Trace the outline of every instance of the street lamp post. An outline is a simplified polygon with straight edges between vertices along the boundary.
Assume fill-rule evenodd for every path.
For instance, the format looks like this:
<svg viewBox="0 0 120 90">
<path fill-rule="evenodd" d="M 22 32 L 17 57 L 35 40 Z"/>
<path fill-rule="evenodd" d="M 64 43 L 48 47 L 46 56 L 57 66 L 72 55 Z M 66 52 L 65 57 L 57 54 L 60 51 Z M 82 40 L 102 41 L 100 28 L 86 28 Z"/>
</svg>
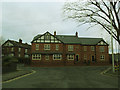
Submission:
<svg viewBox="0 0 120 90">
<path fill-rule="evenodd" d="M 112 56 L 112 62 L 113 74 L 115 72 L 114 63 L 114 56 L 113 47 L 113 43 L 112 30 L 112 15 L 110 15 L 111 22 L 111 44 Z M 111 4 L 110 6 L 110 10 L 111 10 L 110 14 L 111 14 L 112 10 Z"/>
</svg>

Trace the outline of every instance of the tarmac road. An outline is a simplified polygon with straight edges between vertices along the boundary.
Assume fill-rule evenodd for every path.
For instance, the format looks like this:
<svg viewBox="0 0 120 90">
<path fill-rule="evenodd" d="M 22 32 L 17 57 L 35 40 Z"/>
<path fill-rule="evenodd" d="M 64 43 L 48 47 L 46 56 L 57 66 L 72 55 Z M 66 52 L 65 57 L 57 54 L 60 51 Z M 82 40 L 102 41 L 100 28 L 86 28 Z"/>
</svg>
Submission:
<svg viewBox="0 0 120 90">
<path fill-rule="evenodd" d="M 68 67 L 30 67 L 32 68 L 27 67 L 27 69 L 32 69 L 36 71 L 37 72 L 33 74 L 19 79 L 15 80 L 11 82 L 5 83 L 3 83 L 2 87 L 5 88 L 118 88 L 118 78 L 116 77 L 108 76 L 100 74 L 102 71 L 108 68 L 108 66 L 76 66 L 70 66 Z"/>
</svg>

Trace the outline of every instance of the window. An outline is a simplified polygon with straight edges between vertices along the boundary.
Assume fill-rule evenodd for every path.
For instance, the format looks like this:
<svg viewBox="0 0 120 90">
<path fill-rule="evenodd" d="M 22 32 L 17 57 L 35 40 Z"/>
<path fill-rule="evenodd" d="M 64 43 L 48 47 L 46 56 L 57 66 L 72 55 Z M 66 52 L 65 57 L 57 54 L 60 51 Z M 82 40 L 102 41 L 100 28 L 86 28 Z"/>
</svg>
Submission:
<svg viewBox="0 0 120 90">
<path fill-rule="evenodd" d="M 68 51 L 73 51 L 73 45 L 68 45 Z"/>
<path fill-rule="evenodd" d="M 62 55 L 60 54 L 54 54 L 53 56 L 53 60 L 61 60 L 62 59 Z"/>
<path fill-rule="evenodd" d="M 44 46 L 44 50 L 50 50 L 50 45 L 49 44 L 45 44 Z"/>
<path fill-rule="evenodd" d="M 18 53 L 18 57 L 21 57 L 20 53 L 19 55 Z"/>
<path fill-rule="evenodd" d="M 104 52 L 104 46 L 100 46 L 100 48 L 99 46 L 100 52 Z"/>
<path fill-rule="evenodd" d="M 95 51 L 95 47 L 93 46 L 91 46 L 91 51 Z"/>
<path fill-rule="evenodd" d="M 45 58 L 47 60 L 49 60 L 49 55 L 46 55 Z"/>
<path fill-rule="evenodd" d="M 88 55 L 84 54 L 84 60 L 87 60 L 87 56 Z"/>
<path fill-rule="evenodd" d="M 21 49 L 20 47 L 18 51 L 19 51 L 20 53 Z"/>
<path fill-rule="evenodd" d="M 25 55 L 25 58 L 28 58 L 29 56 L 30 55 Z"/>
<path fill-rule="evenodd" d="M 9 52 L 9 48 L 7 48 L 7 52 Z"/>
<path fill-rule="evenodd" d="M 87 46 L 84 46 L 84 51 L 87 51 Z"/>
<path fill-rule="evenodd" d="M 45 35 L 45 40 L 49 40 L 50 39 L 50 35 Z"/>
<path fill-rule="evenodd" d="M 36 44 L 36 50 L 39 50 L 39 44 Z"/>
<path fill-rule="evenodd" d="M 32 60 L 41 60 L 41 54 L 33 54 L 32 56 Z"/>
<path fill-rule="evenodd" d="M 56 50 L 59 50 L 59 46 L 60 45 L 56 44 Z"/>
<path fill-rule="evenodd" d="M 100 60 L 105 60 L 105 55 L 101 55 L 100 58 Z"/>
<path fill-rule="evenodd" d="M 14 54 L 12 53 L 10 54 L 8 55 L 10 56 L 14 56 Z"/>
<path fill-rule="evenodd" d="M 74 55 L 69 54 L 68 56 L 67 54 L 67 59 L 70 60 L 74 60 Z"/>
<path fill-rule="evenodd" d="M 27 53 L 28 49 L 25 49 L 25 53 Z"/>
<path fill-rule="evenodd" d="M 11 51 L 14 51 L 14 48 L 12 46 Z"/>
</svg>

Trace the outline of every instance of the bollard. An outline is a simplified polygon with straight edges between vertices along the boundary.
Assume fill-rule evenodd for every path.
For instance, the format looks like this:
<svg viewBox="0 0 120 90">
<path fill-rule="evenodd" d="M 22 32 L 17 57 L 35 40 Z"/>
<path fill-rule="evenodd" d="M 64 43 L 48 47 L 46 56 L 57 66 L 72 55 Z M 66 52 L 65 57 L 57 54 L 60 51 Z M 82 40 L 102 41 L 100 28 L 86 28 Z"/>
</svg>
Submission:
<svg viewBox="0 0 120 90">
<path fill-rule="evenodd" d="M 117 69 L 119 72 L 119 66 L 118 64 Z"/>
<path fill-rule="evenodd" d="M 117 70 L 117 65 L 115 65 L 115 73 Z"/>
</svg>

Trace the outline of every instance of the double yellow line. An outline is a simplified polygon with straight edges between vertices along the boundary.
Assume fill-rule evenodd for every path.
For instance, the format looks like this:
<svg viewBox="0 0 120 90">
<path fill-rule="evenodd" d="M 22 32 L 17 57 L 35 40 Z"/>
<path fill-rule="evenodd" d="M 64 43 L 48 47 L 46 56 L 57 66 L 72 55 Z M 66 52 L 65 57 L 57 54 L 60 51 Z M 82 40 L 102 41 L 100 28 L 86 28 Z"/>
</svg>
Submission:
<svg viewBox="0 0 120 90">
<path fill-rule="evenodd" d="M 34 70 L 32 70 L 32 72 L 18 77 L 5 81 L 1 82 L 4 83 L 6 83 L 19 79 L 32 74 L 37 72 Z"/>
</svg>

